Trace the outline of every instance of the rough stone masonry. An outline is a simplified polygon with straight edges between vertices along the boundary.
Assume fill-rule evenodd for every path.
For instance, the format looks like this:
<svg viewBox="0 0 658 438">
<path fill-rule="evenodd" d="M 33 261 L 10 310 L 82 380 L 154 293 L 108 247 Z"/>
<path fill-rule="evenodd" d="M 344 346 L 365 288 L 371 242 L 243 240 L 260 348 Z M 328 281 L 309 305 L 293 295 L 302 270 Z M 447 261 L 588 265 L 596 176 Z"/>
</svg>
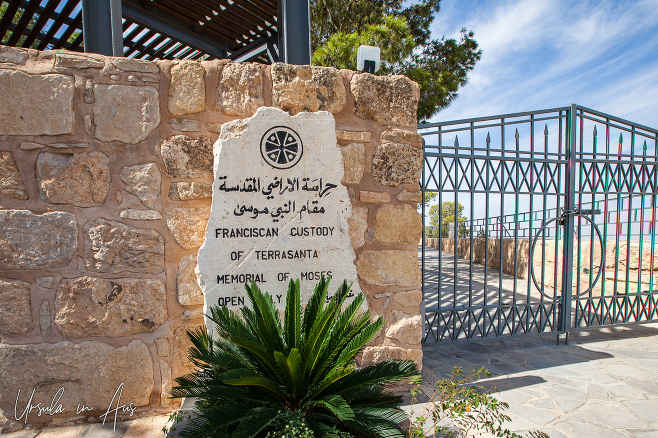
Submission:
<svg viewBox="0 0 658 438">
<path fill-rule="evenodd" d="M 225 123 L 239 130 L 239 121 L 253 116 L 260 107 L 275 107 L 289 114 L 327 112 L 335 121 L 335 136 L 344 166 L 340 186 L 348 195 L 347 233 L 353 254 L 343 261 L 356 270 L 358 287 L 367 294 L 368 308 L 387 319 L 385 328 L 363 354 L 363 363 L 391 358 L 421 359 L 420 274 L 416 252 L 421 234 L 419 179 L 422 167 L 421 139 L 415 132 L 419 86 L 403 76 L 382 77 L 322 67 L 181 61 L 152 62 L 62 51 L 39 51 L 0 46 L 0 317 L 0 422 L 5 432 L 28 424 L 37 425 L 95 421 L 105 412 L 117 388 L 122 387 L 121 403 L 133 403 L 134 415 L 174 409 L 167 396 L 173 378 L 188 372 L 186 328 L 203 324 L 202 297 L 194 270 L 210 212 L 213 177 L 213 147 Z M 33 403 L 49 404 L 60 391 L 58 412 L 21 415 L 34 388 Z M 78 402 L 88 408 L 78 412 Z"/>
</svg>

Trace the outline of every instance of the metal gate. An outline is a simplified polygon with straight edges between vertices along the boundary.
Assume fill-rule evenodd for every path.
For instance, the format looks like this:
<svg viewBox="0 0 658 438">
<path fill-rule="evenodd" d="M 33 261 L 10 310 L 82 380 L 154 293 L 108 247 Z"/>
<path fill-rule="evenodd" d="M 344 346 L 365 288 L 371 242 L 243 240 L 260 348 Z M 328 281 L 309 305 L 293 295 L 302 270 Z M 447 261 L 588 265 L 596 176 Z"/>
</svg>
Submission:
<svg viewBox="0 0 658 438">
<path fill-rule="evenodd" d="M 657 190 L 658 130 L 576 105 L 561 108 L 421 125 L 417 126 L 424 139 L 423 199 L 436 192 L 434 200 L 422 204 L 423 226 L 422 265 L 425 341 L 447 341 L 545 332 L 566 333 L 575 328 L 658 320 Z"/>
</svg>

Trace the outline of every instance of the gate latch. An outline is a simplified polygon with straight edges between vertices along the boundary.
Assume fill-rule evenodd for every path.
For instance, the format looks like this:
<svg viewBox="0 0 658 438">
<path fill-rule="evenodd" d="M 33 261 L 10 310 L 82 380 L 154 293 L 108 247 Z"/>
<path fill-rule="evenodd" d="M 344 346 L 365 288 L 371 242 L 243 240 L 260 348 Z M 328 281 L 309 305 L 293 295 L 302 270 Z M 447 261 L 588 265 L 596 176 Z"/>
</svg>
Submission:
<svg viewBox="0 0 658 438">
<path fill-rule="evenodd" d="M 563 210 L 563 212 L 560 216 L 558 220 L 559 225 L 564 225 L 564 219 L 570 215 L 583 216 L 591 216 L 596 215 L 601 213 L 601 209 L 581 209 L 577 208 L 573 210 Z"/>
</svg>

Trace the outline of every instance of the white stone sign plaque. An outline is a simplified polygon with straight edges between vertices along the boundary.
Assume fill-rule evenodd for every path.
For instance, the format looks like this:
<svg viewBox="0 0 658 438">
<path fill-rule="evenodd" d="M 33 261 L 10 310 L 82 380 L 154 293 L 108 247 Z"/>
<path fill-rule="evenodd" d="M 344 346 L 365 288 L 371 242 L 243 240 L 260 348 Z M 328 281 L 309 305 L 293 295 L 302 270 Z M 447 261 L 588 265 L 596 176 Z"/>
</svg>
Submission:
<svg viewBox="0 0 658 438">
<path fill-rule="evenodd" d="M 330 293 L 334 291 L 344 279 L 353 283 L 353 293 L 358 292 L 355 256 L 349 236 L 347 219 L 351 216 L 351 204 L 347 190 L 341 183 L 344 171 L 341 153 L 336 141 L 334 117 L 329 112 L 303 113 L 292 116 L 278 109 L 261 107 L 253 117 L 224 124 L 219 140 L 214 145 L 214 179 L 211 213 L 206 230 L 205 241 L 198 254 L 199 283 L 204 293 L 204 314 L 213 305 L 236 307 L 248 304 L 243 283 L 254 281 L 271 294 L 278 308 L 283 308 L 289 279 L 300 279 L 303 302 L 307 301 L 322 275 L 331 276 Z"/>
</svg>

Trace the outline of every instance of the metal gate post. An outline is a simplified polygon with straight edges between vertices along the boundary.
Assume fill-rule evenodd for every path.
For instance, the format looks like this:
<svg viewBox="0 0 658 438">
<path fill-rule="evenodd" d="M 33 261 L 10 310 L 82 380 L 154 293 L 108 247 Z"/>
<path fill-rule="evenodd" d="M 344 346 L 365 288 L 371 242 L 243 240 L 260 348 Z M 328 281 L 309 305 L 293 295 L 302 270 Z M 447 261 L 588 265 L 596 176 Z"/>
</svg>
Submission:
<svg viewBox="0 0 658 438">
<path fill-rule="evenodd" d="M 421 294 L 422 298 L 421 305 L 421 310 L 422 332 L 424 336 L 426 332 L 425 309 L 425 254 L 426 232 L 425 225 L 426 227 L 425 210 L 425 193 L 426 187 L 425 178 L 425 157 L 423 154 L 422 169 L 422 177 L 420 185 L 421 191 L 421 213 L 422 217 L 421 256 Z M 425 150 L 425 139 L 422 138 L 423 153 Z"/>
<path fill-rule="evenodd" d="M 575 216 L 569 213 L 574 211 L 575 207 L 575 185 L 576 153 L 577 149 L 576 144 L 576 131 L 577 117 L 576 119 L 577 105 L 571 104 L 569 111 L 569 117 L 568 122 L 569 130 L 568 143 L 566 148 L 567 158 L 565 187 L 566 191 L 565 198 L 565 213 L 563 221 L 563 259 L 561 300 L 558 315 L 558 333 L 567 333 L 571 328 L 572 283 L 573 279 L 573 258 L 574 228 Z"/>
</svg>

